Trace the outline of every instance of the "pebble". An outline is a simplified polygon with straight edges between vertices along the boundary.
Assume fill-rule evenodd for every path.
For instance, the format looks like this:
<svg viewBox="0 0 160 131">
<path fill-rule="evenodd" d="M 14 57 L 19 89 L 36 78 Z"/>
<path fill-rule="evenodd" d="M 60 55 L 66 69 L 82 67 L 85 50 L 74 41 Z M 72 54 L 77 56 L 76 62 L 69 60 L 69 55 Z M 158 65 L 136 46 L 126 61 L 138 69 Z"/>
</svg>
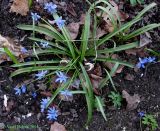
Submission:
<svg viewBox="0 0 160 131">
<path fill-rule="evenodd" d="M 0 123 L 0 129 L 4 129 L 5 128 L 5 124 L 4 123 Z"/>
</svg>

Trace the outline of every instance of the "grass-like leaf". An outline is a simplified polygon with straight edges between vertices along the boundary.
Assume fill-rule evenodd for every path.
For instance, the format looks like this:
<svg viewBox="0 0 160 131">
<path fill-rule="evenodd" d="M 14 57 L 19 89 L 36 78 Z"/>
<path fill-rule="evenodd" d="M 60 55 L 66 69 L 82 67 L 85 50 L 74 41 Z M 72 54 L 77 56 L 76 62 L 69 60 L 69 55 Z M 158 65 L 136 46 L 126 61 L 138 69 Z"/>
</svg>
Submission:
<svg viewBox="0 0 160 131">
<path fill-rule="evenodd" d="M 15 64 L 18 64 L 19 62 L 13 53 L 6 47 L 4 47 L 4 50 L 5 52 Z"/>
<path fill-rule="evenodd" d="M 52 60 L 48 61 L 34 61 L 22 63 L 12 65 L 11 67 L 17 67 L 30 66 L 37 65 L 50 64 L 55 64 L 56 62 L 56 64 L 60 63 L 60 60 Z"/>
<path fill-rule="evenodd" d="M 80 64 L 82 72 L 82 75 L 81 73 L 80 78 L 83 89 L 86 93 L 85 95 L 87 103 L 88 111 L 88 116 L 86 124 L 87 126 L 89 124 L 92 118 L 93 109 L 94 105 L 94 100 L 93 91 L 93 87 L 89 77 L 83 65 L 82 64 L 81 62 Z"/>
<path fill-rule="evenodd" d="M 34 29 L 32 25 L 18 25 L 17 28 L 24 30 L 33 31 L 33 30 L 37 32 L 48 36 L 57 40 L 62 41 L 64 40 L 60 37 L 58 36 L 60 35 L 58 35 L 54 32 L 46 28 L 37 26 L 34 26 Z"/>
<path fill-rule="evenodd" d="M 97 104 L 98 107 L 104 119 L 107 121 L 106 114 L 105 116 L 104 108 L 101 102 L 101 98 L 97 96 L 95 96 Z"/>
<path fill-rule="evenodd" d="M 134 65 L 130 63 L 119 60 L 115 59 L 107 58 L 98 58 L 95 60 L 105 62 L 117 63 L 117 62 L 122 65 L 132 68 L 134 68 Z"/>
<path fill-rule="evenodd" d="M 84 28 L 83 31 L 81 38 L 82 36 L 82 42 L 81 45 L 82 43 L 81 50 L 81 61 L 84 60 L 85 54 L 87 49 L 89 36 L 90 36 L 90 16 L 89 11 L 86 15 Z"/>
<path fill-rule="evenodd" d="M 58 70 L 62 70 L 66 68 L 67 67 L 61 66 L 34 66 L 36 67 L 32 66 L 34 67 L 30 67 L 22 68 L 17 70 L 12 73 L 11 72 L 11 77 L 24 73 L 29 73 L 37 71 L 46 70 L 53 70 L 51 71 Z"/>
</svg>

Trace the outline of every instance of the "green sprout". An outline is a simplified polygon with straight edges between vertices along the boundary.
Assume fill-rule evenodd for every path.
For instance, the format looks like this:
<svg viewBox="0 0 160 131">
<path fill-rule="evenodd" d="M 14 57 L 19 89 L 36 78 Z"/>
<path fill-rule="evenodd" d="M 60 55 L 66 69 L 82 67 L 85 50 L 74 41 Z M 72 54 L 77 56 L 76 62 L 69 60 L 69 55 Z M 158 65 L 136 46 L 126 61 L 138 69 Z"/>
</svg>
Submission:
<svg viewBox="0 0 160 131">
<path fill-rule="evenodd" d="M 108 96 L 110 99 L 111 97 L 111 100 L 114 105 L 114 107 L 119 108 L 121 107 L 122 97 L 120 94 L 112 91 L 111 92 Z"/>
<path fill-rule="evenodd" d="M 158 128 L 158 124 L 156 120 L 153 115 L 150 115 L 146 114 L 142 119 L 142 124 L 146 125 L 146 126 L 150 127 L 151 131 L 153 131 L 157 129 Z"/>
</svg>

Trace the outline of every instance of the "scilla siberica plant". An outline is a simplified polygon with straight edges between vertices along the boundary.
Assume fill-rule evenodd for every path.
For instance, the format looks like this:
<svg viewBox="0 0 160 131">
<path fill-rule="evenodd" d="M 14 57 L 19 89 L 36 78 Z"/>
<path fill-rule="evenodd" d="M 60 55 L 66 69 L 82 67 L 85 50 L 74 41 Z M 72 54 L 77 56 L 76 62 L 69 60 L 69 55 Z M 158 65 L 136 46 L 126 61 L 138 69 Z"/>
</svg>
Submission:
<svg viewBox="0 0 160 131">
<path fill-rule="evenodd" d="M 53 21 L 45 20 L 37 14 L 32 13 L 33 25 L 18 25 L 18 28 L 24 30 L 33 31 L 34 34 L 29 39 L 39 43 L 45 43 L 45 45 L 40 44 L 43 48 L 39 46 L 33 45 L 33 51 L 32 56 L 37 58 L 38 60 L 25 63 L 16 64 L 11 67 L 20 67 L 16 71 L 12 73 L 12 77 L 23 73 L 39 71 L 36 75 L 36 79 L 39 80 L 46 78 L 52 75 L 56 75 L 56 82 L 59 83 L 59 87 L 53 91 L 53 96 L 49 100 L 44 98 L 41 102 L 41 111 L 43 111 L 51 104 L 58 94 L 71 95 L 78 94 L 84 94 L 86 99 L 88 113 L 87 126 L 92 118 L 92 114 L 95 102 L 95 100 L 104 118 L 106 119 L 103 106 L 99 96 L 94 95 L 93 90 L 93 86 L 88 75 L 87 70 L 84 65 L 87 62 L 92 58 L 94 63 L 99 62 L 108 62 L 115 63 L 115 65 L 111 71 L 107 73 L 107 77 L 100 83 L 99 88 L 102 88 L 111 77 L 118 68 L 120 64 L 133 68 L 134 65 L 120 60 L 111 58 L 111 54 L 121 51 L 136 47 L 138 46 L 138 40 L 131 43 L 127 41 L 151 29 L 158 27 L 160 24 L 153 24 L 145 26 L 137 30 L 132 32 L 127 32 L 132 25 L 141 20 L 143 14 L 151 8 L 157 4 L 152 3 L 143 10 L 131 21 L 123 25 L 120 22 L 118 14 L 115 14 L 116 11 L 110 3 L 104 0 L 100 0 L 91 5 L 89 9 L 86 13 L 84 27 L 80 38 L 79 38 L 77 43 L 71 39 L 70 34 L 65 26 L 65 20 L 57 14 L 57 6 L 53 3 L 45 3 L 44 9 L 53 16 Z M 114 26 L 114 31 L 104 36 L 100 39 L 96 40 L 96 30 L 100 23 L 98 21 L 98 16 L 94 13 L 94 9 L 97 9 L 108 14 L 111 21 Z M 123 40 L 123 45 L 117 45 L 113 48 L 102 49 L 99 47 L 107 42 L 116 37 L 120 38 L 122 42 Z M 70 91 L 70 86 L 76 79 L 80 80 L 82 90 Z M 57 118 L 57 112 L 55 108 L 49 108 L 48 115 L 48 119 L 52 120 Z M 45 54 L 53 56 L 54 60 L 39 61 L 39 57 L 41 55 L 45 55 Z M 38 37 L 37 33 L 43 34 L 53 39 L 52 42 Z M 91 20 L 93 24 L 94 30 L 90 32 Z M 118 19 L 114 19 L 116 15 Z M 50 48 L 46 48 L 49 44 Z M 92 13 L 93 19 L 91 16 Z M 89 37 L 92 36 L 92 38 Z"/>
</svg>

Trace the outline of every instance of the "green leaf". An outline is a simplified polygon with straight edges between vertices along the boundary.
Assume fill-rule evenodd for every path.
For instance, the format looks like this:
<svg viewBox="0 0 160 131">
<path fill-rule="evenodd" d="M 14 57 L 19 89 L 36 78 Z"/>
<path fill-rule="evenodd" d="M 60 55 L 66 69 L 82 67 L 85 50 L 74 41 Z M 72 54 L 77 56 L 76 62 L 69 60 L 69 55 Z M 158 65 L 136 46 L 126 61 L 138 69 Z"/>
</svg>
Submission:
<svg viewBox="0 0 160 131">
<path fill-rule="evenodd" d="M 95 96 L 97 104 L 98 104 L 98 107 L 100 110 L 104 119 L 107 121 L 106 114 L 105 116 L 103 104 L 101 102 L 101 98 L 97 96 Z"/>
<path fill-rule="evenodd" d="M 65 51 L 69 51 L 67 49 L 62 46 L 58 45 L 60 44 L 55 43 L 42 39 L 33 37 L 29 37 L 29 39 L 34 41 L 41 42 L 46 42 L 50 45 Z"/>
<path fill-rule="evenodd" d="M 86 93 L 85 95 L 87 103 L 88 111 L 88 116 L 86 124 L 87 126 L 89 124 L 92 118 L 92 116 L 94 105 L 94 100 L 93 89 L 92 84 L 88 75 L 83 65 L 81 64 L 83 63 L 79 63 L 83 74 L 80 74 L 80 78 L 83 89 Z"/>
<path fill-rule="evenodd" d="M 144 14 L 152 8 L 156 6 L 157 4 L 154 2 L 152 3 L 147 6 L 140 12 L 138 14 L 134 19 L 138 19 L 142 17 Z"/>
<path fill-rule="evenodd" d="M 131 26 L 140 20 L 140 17 L 139 19 L 135 19 L 123 25 L 118 29 L 117 29 L 111 33 L 110 33 L 106 36 L 97 42 L 97 46 L 101 46 L 99 45 L 103 44 L 111 38 L 116 35 L 118 35 L 118 33 L 119 33 Z"/>
<path fill-rule="evenodd" d="M 87 13 L 85 18 L 85 22 L 83 32 L 81 38 L 82 36 L 82 41 L 81 45 L 82 43 L 81 50 L 81 61 L 83 61 L 85 56 L 85 53 L 87 49 L 89 36 L 90 36 L 90 15 L 91 14 Z"/>
<path fill-rule="evenodd" d="M 135 31 L 123 37 L 123 40 L 128 40 L 135 37 L 148 31 L 152 29 L 156 28 L 160 26 L 160 24 L 151 24 L 149 25 L 148 25 L 138 29 Z"/>
<path fill-rule="evenodd" d="M 12 65 L 11 67 L 18 67 L 29 66 L 38 65 L 49 64 L 60 63 L 60 60 L 49 60 L 47 61 L 34 61 L 22 63 Z"/>
<path fill-rule="evenodd" d="M 117 62 L 122 65 L 132 68 L 134 68 L 134 65 L 130 63 L 122 61 L 116 59 L 104 58 L 98 58 L 95 60 L 105 62 L 117 63 Z"/>
<path fill-rule="evenodd" d="M 18 25 L 17 28 L 24 30 L 33 31 L 33 30 L 39 33 L 44 34 L 48 36 L 57 40 L 61 41 L 64 40 L 60 37 L 58 36 L 60 35 L 58 35 L 54 32 L 46 28 L 37 26 L 34 26 L 34 29 L 32 25 Z"/>
<path fill-rule="evenodd" d="M 55 90 L 50 100 L 47 105 L 47 107 L 51 104 L 56 97 L 60 92 L 61 91 L 68 87 L 70 83 L 70 80 L 68 81 L 62 85 L 62 86 L 57 88 L 56 91 Z"/>
<path fill-rule="evenodd" d="M 119 63 L 117 61 L 114 66 L 111 70 L 109 74 L 107 74 L 106 78 L 105 78 L 100 82 L 99 87 L 99 88 L 103 88 L 106 84 L 109 79 L 112 79 L 113 74 L 115 73 L 119 66 Z"/>
<path fill-rule="evenodd" d="M 36 67 L 30 67 L 22 68 L 17 70 L 12 73 L 11 72 L 11 77 L 24 73 L 28 73 L 36 71 L 47 70 L 62 70 L 66 68 L 67 67 L 61 66 L 38 66 Z"/>
<path fill-rule="evenodd" d="M 57 54 L 70 55 L 68 53 L 58 49 L 52 49 L 54 48 L 50 49 L 43 49 L 45 50 L 39 49 L 35 50 L 36 54 L 36 55 L 45 54 L 53 54 L 57 55 Z M 32 53 L 33 56 L 35 56 L 35 53 Z"/>
<path fill-rule="evenodd" d="M 5 52 L 15 64 L 18 64 L 19 62 L 12 52 L 6 47 L 4 47 L 4 50 Z"/>
<path fill-rule="evenodd" d="M 117 91 L 112 79 L 112 78 L 109 72 L 105 69 L 106 72 L 111 83 L 114 90 Z"/>
<path fill-rule="evenodd" d="M 108 49 L 100 50 L 97 51 L 98 54 L 103 53 L 112 53 L 121 51 L 133 48 L 138 47 L 139 43 L 138 45 L 138 42 L 134 42 L 132 43 L 127 44 L 123 45 L 120 45 L 120 46 Z"/>
</svg>

